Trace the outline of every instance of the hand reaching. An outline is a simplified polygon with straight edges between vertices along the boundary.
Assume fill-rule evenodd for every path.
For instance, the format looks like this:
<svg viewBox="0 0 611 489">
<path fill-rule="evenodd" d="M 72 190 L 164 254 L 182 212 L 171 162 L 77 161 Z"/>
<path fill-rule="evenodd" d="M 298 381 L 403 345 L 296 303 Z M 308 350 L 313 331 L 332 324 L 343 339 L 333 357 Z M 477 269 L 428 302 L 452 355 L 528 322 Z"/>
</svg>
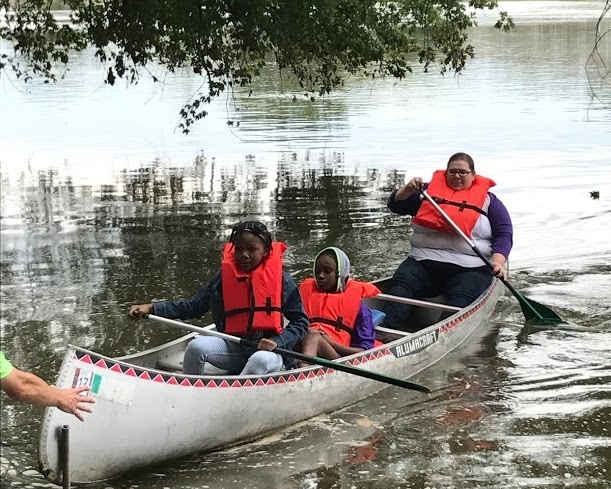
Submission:
<svg viewBox="0 0 611 489">
<path fill-rule="evenodd" d="M 83 392 L 89 391 L 88 385 L 76 388 L 64 389 L 55 388 L 55 393 L 56 401 L 54 405 L 61 410 L 67 413 L 72 414 L 77 417 L 81 421 L 85 421 L 80 411 L 91 413 L 93 411 L 91 407 L 86 404 L 95 403 L 95 400 L 91 397 L 82 395 Z"/>
</svg>

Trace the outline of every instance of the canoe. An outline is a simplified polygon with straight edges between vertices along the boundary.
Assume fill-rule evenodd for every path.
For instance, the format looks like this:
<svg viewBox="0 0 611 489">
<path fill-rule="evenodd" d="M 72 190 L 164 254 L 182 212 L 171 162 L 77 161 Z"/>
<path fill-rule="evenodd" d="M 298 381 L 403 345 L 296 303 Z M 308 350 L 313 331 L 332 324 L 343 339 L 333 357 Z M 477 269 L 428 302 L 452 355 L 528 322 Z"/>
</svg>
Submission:
<svg viewBox="0 0 611 489">
<path fill-rule="evenodd" d="M 39 457 L 41 471 L 51 482 L 62 483 L 60 435 L 63 425 L 69 426 L 69 479 L 73 482 L 91 482 L 108 479 L 119 474 L 197 452 L 213 450 L 254 440 L 281 428 L 320 414 L 338 410 L 388 387 L 384 384 L 325 367 L 313 366 L 260 376 L 218 375 L 182 375 L 180 368 L 186 345 L 197 333 L 191 333 L 159 346 L 133 355 L 112 358 L 72 345 L 68 346 L 57 380 L 57 387 L 91 386 L 91 396 L 96 398 L 93 412 L 83 422 L 55 408 L 45 410 L 40 434 Z M 409 379 L 439 361 L 471 336 L 483 330 L 503 290 L 497 279 L 473 304 L 440 321 L 441 312 L 432 302 L 429 307 L 415 307 L 409 323 L 420 328 L 416 333 L 410 333 L 377 327 L 377 337 L 382 343 L 371 349 L 340 359 L 342 363 L 393 377 Z M 379 310 L 383 304 L 375 298 L 369 300 L 370 307 Z M 383 291 L 387 290 L 390 282 L 386 279 L 375 283 Z M 416 392 L 407 395 L 424 395 Z"/>
</svg>

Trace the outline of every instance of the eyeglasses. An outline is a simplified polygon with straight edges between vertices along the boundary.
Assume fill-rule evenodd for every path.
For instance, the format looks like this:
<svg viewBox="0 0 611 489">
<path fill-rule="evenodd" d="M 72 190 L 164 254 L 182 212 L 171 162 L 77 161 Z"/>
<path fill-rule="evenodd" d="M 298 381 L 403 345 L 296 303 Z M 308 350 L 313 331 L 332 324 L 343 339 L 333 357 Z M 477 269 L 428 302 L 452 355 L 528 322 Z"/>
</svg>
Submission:
<svg viewBox="0 0 611 489">
<path fill-rule="evenodd" d="M 460 170 L 450 169 L 452 170 L 447 170 L 447 173 L 450 175 L 454 176 L 459 175 L 462 177 L 467 175 L 473 171 L 461 169 Z"/>
</svg>

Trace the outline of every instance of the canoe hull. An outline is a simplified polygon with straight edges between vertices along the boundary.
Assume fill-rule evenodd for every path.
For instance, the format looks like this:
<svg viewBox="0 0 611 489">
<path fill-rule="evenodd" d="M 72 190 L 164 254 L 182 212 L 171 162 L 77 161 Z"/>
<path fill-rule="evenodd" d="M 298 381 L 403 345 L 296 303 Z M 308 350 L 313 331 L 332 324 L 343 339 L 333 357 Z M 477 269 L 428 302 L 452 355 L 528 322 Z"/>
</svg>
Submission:
<svg viewBox="0 0 611 489">
<path fill-rule="evenodd" d="M 320 414 L 337 410 L 378 392 L 387 385 L 324 367 L 314 367 L 261 376 L 191 376 L 170 373 L 117 359 L 113 359 L 70 345 L 63 361 L 57 383 L 58 387 L 89 385 L 96 400 L 93 413 L 87 414 L 84 424 L 55 408 L 46 409 L 42 425 L 39 452 L 41 471 L 53 482 L 61 482 L 59 435 L 62 425 L 70 425 L 70 479 L 75 482 L 89 482 L 103 480 L 125 472 L 196 452 L 210 450 L 254 439 L 269 432 Z M 502 292 L 497 280 L 475 303 L 444 321 L 413 334 L 406 334 L 377 348 L 348 357 L 343 363 L 391 376 L 408 379 L 440 360 L 485 324 Z M 188 335 L 171 343 L 178 346 L 194 335 Z"/>
</svg>

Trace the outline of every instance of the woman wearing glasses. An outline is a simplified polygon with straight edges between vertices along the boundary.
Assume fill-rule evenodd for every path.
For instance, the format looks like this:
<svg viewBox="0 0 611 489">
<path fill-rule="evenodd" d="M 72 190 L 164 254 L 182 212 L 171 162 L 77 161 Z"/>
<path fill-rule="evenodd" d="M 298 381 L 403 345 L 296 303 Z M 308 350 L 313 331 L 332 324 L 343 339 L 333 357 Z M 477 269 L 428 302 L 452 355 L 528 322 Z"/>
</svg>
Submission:
<svg viewBox="0 0 611 489">
<path fill-rule="evenodd" d="M 428 184 L 419 177 L 414 177 L 405 185 L 394 191 L 388 200 L 388 208 L 394 213 L 413 216 L 412 223 L 411 249 L 408 258 L 402 262 L 394 274 L 389 294 L 409 298 L 419 299 L 442 294 L 447 297 L 449 306 L 464 307 L 474 301 L 488 286 L 492 278 L 490 271 L 465 241 L 450 228 L 429 202 L 423 201 L 418 191 L 423 189 L 434 198 L 449 216 L 490 260 L 494 266 L 493 275 L 497 277 L 506 276 L 505 264 L 512 246 L 513 229 L 510 215 L 501 201 L 488 190 L 496 184 L 490 179 L 476 174 L 473 159 L 467 153 L 456 153 L 450 157 L 446 169 L 436 171 Z M 385 308 L 386 316 L 384 326 L 396 329 L 410 330 L 407 322 L 411 306 L 397 303 L 388 303 Z"/>
</svg>

